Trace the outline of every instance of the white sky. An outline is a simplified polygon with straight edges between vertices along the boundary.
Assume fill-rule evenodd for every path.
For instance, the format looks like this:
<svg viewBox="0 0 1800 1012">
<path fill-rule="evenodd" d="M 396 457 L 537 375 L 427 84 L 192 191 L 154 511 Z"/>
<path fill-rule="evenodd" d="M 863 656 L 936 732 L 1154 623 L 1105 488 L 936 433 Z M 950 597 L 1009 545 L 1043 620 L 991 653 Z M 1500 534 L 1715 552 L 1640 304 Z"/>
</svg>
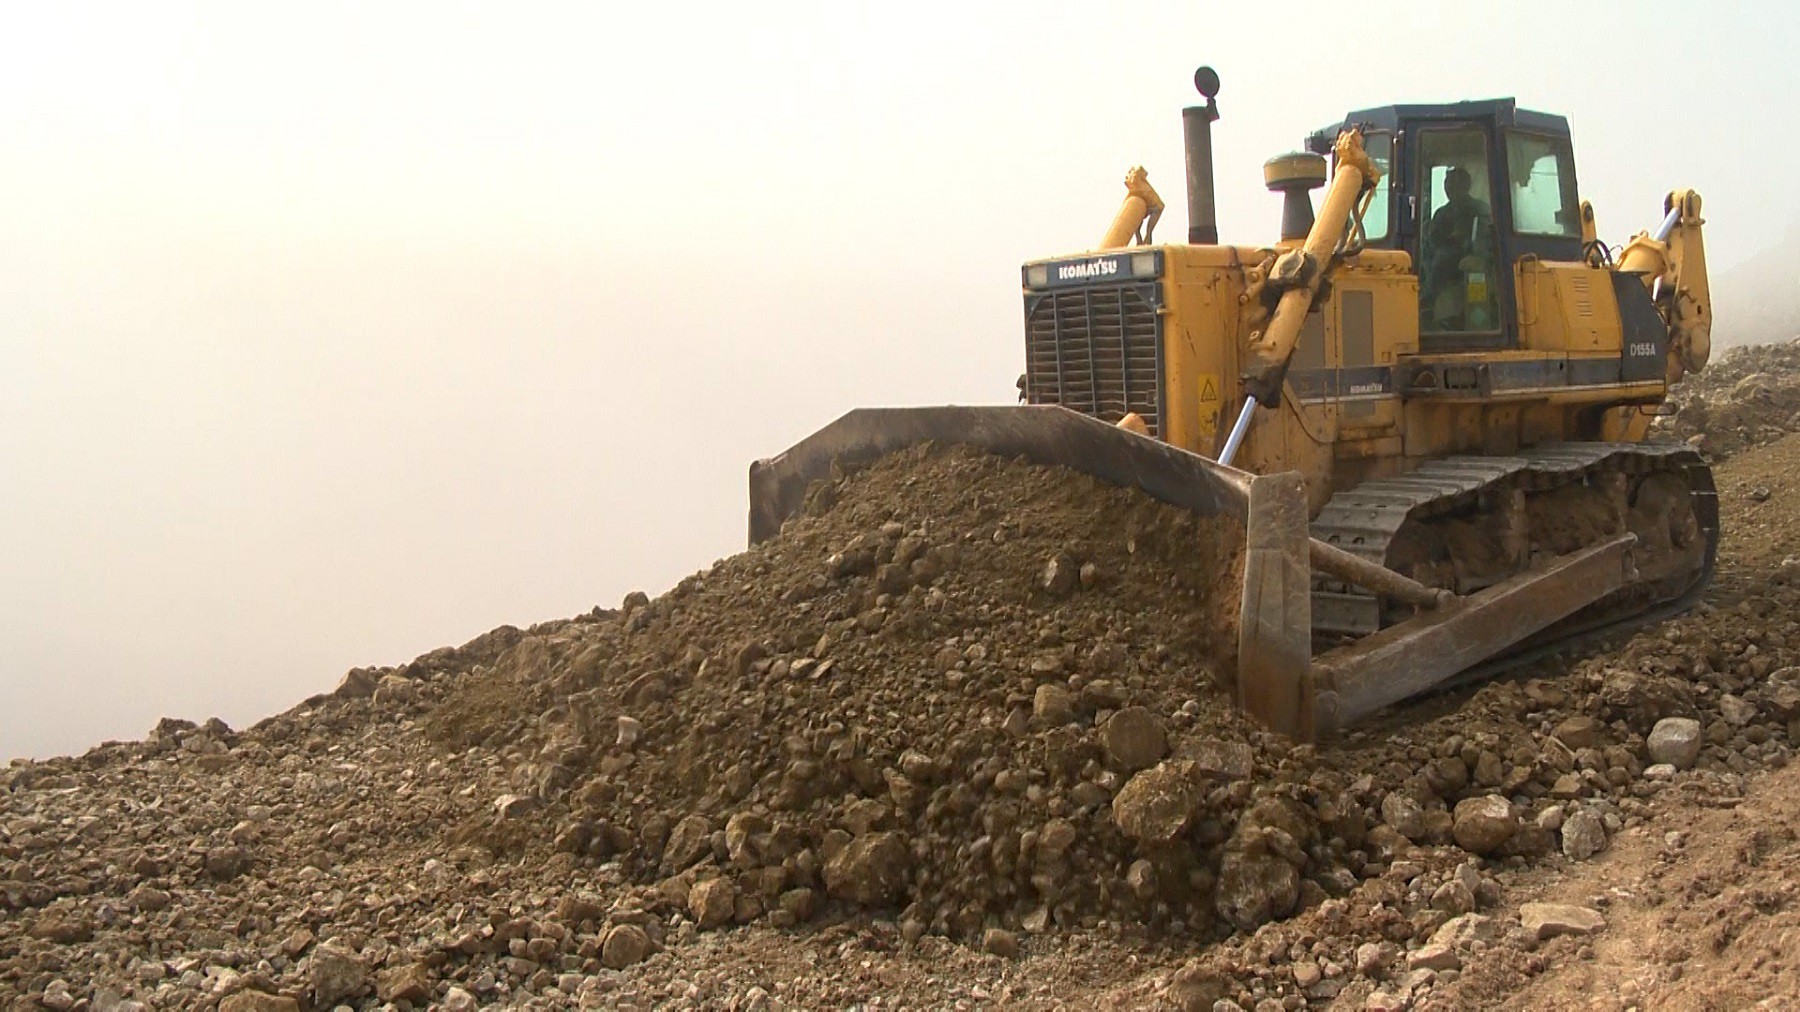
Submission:
<svg viewBox="0 0 1800 1012">
<path fill-rule="evenodd" d="M 1800 15 L 1784 4 L 1343 5 L 1087 4 L 240 4 L 8 4 L 0 12 L 0 757 L 77 750 L 108 737 L 139 737 L 163 713 L 244 724 L 332 686 L 349 665 L 397 662 L 495 626 L 570 615 L 639 587 L 654 592 L 742 546 L 745 468 L 855 405 L 1009 401 L 1021 363 L 1018 262 L 1092 244 L 1116 210 L 1125 168 L 1142 162 L 1170 204 L 1160 236 L 1184 237 L 1179 117 L 1196 63 L 1211 62 L 1223 77 L 1216 166 L 1225 239 L 1268 241 L 1279 205 L 1260 185 L 1260 162 L 1349 110 L 1378 104 L 1505 96 L 1572 118 L 1581 183 L 1611 241 L 1655 223 L 1667 188 L 1691 185 L 1705 194 L 1715 274 L 1776 238 L 1795 217 L 1790 177 Z"/>
</svg>

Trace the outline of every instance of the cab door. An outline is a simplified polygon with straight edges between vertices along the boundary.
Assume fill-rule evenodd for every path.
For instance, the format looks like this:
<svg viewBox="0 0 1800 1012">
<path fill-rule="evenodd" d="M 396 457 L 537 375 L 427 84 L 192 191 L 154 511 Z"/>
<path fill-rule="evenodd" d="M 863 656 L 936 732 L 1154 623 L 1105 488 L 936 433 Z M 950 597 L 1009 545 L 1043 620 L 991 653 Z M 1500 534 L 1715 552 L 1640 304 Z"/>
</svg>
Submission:
<svg viewBox="0 0 1800 1012">
<path fill-rule="evenodd" d="M 1516 324 L 1508 309 L 1513 303 L 1510 265 L 1504 261 L 1496 211 L 1502 173 L 1492 125 L 1478 120 L 1427 120 L 1408 125 L 1404 133 L 1408 158 L 1404 167 L 1409 189 L 1401 243 L 1413 258 L 1419 282 L 1420 349 L 1429 352 L 1517 347 Z"/>
</svg>

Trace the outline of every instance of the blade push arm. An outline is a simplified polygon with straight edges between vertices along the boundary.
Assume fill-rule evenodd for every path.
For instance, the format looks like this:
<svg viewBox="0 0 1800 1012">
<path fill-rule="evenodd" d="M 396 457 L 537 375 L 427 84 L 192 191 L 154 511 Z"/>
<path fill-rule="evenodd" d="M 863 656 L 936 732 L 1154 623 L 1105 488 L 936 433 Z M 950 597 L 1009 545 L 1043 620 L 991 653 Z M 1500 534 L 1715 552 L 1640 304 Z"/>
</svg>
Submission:
<svg viewBox="0 0 1800 1012">
<path fill-rule="evenodd" d="M 1336 167 L 1322 206 L 1302 246 L 1284 253 L 1276 260 L 1267 283 L 1282 293 L 1264 331 L 1250 335 L 1249 347 L 1250 360 L 1242 375 L 1246 390 L 1262 405 L 1276 404 L 1304 322 L 1335 253 L 1342 247 L 1352 228 L 1359 198 L 1378 181 L 1379 173 L 1365 153 L 1361 131 L 1353 128 L 1340 134 L 1335 146 Z"/>
<path fill-rule="evenodd" d="M 1266 284 L 1281 293 L 1265 329 L 1251 334 L 1248 346 L 1249 361 L 1241 376 L 1248 396 L 1217 460 L 1229 466 L 1246 434 L 1256 406 L 1276 406 L 1301 330 L 1335 254 L 1345 244 L 1353 228 L 1360 198 L 1375 185 L 1380 175 L 1364 150 L 1361 131 L 1353 128 L 1340 134 L 1335 146 L 1336 167 L 1322 207 L 1302 245 L 1277 257 Z"/>
</svg>

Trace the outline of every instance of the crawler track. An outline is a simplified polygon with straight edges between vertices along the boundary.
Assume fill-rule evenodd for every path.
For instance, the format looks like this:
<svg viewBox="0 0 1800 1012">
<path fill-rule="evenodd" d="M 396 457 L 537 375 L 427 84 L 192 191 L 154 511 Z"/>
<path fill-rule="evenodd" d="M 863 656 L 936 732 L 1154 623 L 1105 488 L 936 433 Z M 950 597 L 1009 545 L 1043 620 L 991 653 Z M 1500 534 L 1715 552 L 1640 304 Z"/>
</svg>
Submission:
<svg viewBox="0 0 1800 1012">
<path fill-rule="evenodd" d="M 1648 566 L 1644 578 L 1473 670 L 1461 680 L 1520 664 L 1578 640 L 1656 620 L 1689 608 L 1709 582 L 1716 558 L 1719 531 L 1717 497 L 1710 470 L 1695 451 L 1680 444 L 1592 443 L 1552 444 L 1509 457 L 1461 456 L 1433 461 L 1405 475 L 1368 482 L 1335 495 L 1311 524 L 1312 536 L 1405 573 L 1410 568 L 1397 550 L 1406 539 L 1434 526 L 1458 523 L 1503 528 L 1498 515 L 1508 501 L 1526 503 L 1526 513 L 1560 508 L 1556 495 L 1590 490 L 1591 503 L 1605 503 L 1609 488 L 1617 502 L 1612 523 L 1620 531 L 1634 523 L 1635 499 L 1652 475 L 1668 475 L 1680 481 L 1700 544 L 1672 547 L 1663 567 Z M 1312 595 L 1317 646 L 1329 647 L 1407 618 L 1406 610 L 1353 586 L 1317 580 Z M 1512 570 L 1492 574 L 1502 579 L 1543 555 L 1541 544 L 1526 550 L 1522 531 Z M 1441 573 L 1430 583 L 1454 584 Z"/>
</svg>

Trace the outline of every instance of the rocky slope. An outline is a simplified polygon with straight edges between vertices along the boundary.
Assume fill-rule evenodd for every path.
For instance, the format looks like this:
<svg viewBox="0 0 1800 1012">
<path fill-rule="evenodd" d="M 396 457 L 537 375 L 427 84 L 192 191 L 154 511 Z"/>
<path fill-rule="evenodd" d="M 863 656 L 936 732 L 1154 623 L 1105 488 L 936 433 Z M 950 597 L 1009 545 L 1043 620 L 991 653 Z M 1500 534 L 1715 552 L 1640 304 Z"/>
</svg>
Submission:
<svg viewBox="0 0 1800 1012">
<path fill-rule="evenodd" d="M 1666 415 L 1654 424 L 1660 434 L 1692 442 L 1715 459 L 1724 459 L 1749 447 L 1767 445 L 1800 428 L 1800 336 L 1781 343 L 1737 346 L 1720 352 L 1703 372 L 1683 378 L 1671 391 Z"/>
<path fill-rule="evenodd" d="M 1800 735 L 1800 538 L 1800 443 L 1792 438 L 1737 456 L 1718 473 L 1727 532 L 1719 585 L 1696 613 L 1483 686 L 1423 701 L 1321 746 L 1297 746 L 1246 726 L 1225 704 L 1240 532 L 1071 475 L 959 452 L 911 455 L 822 486 L 784 534 L 650 599 L 524 630 L 504 628 L 397 668 L 353 670 L 338 690 L 247 730 L 166 720 L 145 740 L 0 771 L 0 997 L 22 1008 L 823 1007 L 1454 1007 L 1487 1003 L 1583 958 L 1620 909 L 1553 884 L 1666 831 L 1672 813 L 1741 803 Z M 1522 908 L 1526 895 L 1567 909 Z"/>
</svg>

